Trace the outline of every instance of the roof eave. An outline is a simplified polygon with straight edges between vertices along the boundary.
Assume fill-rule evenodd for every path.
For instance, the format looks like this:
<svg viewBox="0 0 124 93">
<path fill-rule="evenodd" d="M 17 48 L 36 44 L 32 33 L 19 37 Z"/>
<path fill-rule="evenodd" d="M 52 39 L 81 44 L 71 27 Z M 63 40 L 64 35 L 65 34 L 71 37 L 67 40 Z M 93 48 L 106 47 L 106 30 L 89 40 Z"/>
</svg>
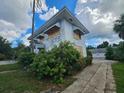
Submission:
<svg viewBox="0 0 124 93">
<path fill-rule="evenodd" d="M 63 7 L 63 9 L 59 12 L 57 13 L 51 18 L 43 25 L 37 30 L 35 32 L 33 38 L 37 36 L 37 34 L 41 33 L 43 31 L 39 31 L 42 29 L 40 28 L 46 28 L 47 25 L 50 21 L 55 19 L 57 15 L 58 17 L 63 11 L 67 11 L 69 15 L 73 18 L 78 22 L 79 22 L 79 23 L 82 27 L 83 28 L 82 32 L 85 34 L 88 34 L 89 32 L 86 28 L 74 15 L 65 7 Z M 30 40 L 31 40 L 32 36 L 32 35 L 27 39 Z"/>
</svg>

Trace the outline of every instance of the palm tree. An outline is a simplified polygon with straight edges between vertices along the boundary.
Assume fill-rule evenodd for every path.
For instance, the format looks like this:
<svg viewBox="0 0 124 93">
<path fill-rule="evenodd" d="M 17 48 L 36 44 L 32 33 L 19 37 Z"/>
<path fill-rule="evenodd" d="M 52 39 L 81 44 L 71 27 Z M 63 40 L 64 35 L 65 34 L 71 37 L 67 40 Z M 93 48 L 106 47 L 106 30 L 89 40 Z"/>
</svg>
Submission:
<svg viewBox="0 0 124 93">
<path fill-rule="evenodd" d="M 119 37 L 124 40 L 124 14 L 122 15 L 121 16 L 117 21 L 116 19 L 113 30 L 117 33 L 118 33 Z"/>
</svg>

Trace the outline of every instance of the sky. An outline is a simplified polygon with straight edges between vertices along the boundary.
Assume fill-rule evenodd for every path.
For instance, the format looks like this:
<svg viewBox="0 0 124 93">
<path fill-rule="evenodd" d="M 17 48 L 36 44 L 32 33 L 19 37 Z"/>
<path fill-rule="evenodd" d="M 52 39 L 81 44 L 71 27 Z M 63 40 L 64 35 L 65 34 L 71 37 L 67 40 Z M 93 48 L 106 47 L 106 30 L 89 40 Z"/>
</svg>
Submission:
<svg viewBox="0 0 124 93">
<path fill-rule="evenodd" d="M 111 43 L 117 43 L 120 41 L 121 41 L 116 33 L 114 33 L 113 29 L 114 21 L 118 19 L 122 13 L 123 15 L 124 13 L 124 0 L 40 0 L 41 2 L 41 9 L 36 9 L 35 20 L 35 29 L 37 29 L 41 26 L 50 18 L 65 6 L 74 14 L 89 31 L 90 33 L 86 35 L 85 34 L 85 39 L 86 45 L 89 45 L 96 46 L 104 41 L 107 41 Z M 29 45 L 29 41 L 27 39 L 31 34 L 32 11 L 32 0 L 0 0 L 0 35 L 7 39 L 8 41 L 12 43 L 12 47 L 15 47 L 21 42 L 25 44 L 27 46 Z"/>
</svg>

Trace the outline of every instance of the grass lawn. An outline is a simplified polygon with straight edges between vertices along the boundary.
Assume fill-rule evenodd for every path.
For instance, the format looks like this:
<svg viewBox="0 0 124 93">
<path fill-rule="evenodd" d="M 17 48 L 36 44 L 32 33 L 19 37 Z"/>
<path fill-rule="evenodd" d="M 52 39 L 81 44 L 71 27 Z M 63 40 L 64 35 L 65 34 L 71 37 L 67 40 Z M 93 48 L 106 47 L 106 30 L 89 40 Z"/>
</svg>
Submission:
<svg viewBox="0 0 124 93">
<path fill-rule="evenodd" d="M 124 93 L 124 63 L 117 63 L 112 65 L 113 73 L 115 78 L 117 90 L 117 93 Z"/>
<path fill-rule="evenodd" d="M 56 91 L 57 90 L 61 90 L 60 91 L 64 89 L 74 81 L 76 79 L 71 78 L 67 78 L 63 84 L 59 84 L 59 85 L 54 84 L 49 81 L 40 81 L 35 78 L 29 74 L 23 71 L 19 70 L 18 70 L 15 72 L 4 73 L 0 74 L 0 93 L 40 93 L 40 91 L 48 89 L 54 87 Z"/>
<path fill-rule="evenodd" d="M 16 70 L 20 68 L 19 64 L 17 63 L 13 64 L 9 64 L 5 65 L 0 65 L 0 72 L 3 71 Z"/>
</svg>

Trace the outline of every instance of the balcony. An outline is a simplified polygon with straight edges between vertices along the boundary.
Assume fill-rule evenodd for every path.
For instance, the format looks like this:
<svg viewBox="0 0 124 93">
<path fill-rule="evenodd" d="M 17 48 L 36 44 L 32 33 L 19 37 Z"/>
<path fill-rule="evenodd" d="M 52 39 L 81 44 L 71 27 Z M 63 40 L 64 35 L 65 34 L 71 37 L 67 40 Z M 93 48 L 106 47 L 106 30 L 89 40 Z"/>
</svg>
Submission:
<svg viewBox="0 0 124 93">
<path fill-rule="evenodd" d="M 34 45 L 38 48 L 45 48 L 45 45 L 41 44 L 36 44 Z"/>
<path fill-rule="evenodd" d="M 61 42 L 61 41 L 63 37 L 62 35 L 57 35 L 56 37 L 49 39 L 44 42 L 45 44 L 45 48 L 48 50 L 52 48 L 60 42 Z"/>
</svg>

